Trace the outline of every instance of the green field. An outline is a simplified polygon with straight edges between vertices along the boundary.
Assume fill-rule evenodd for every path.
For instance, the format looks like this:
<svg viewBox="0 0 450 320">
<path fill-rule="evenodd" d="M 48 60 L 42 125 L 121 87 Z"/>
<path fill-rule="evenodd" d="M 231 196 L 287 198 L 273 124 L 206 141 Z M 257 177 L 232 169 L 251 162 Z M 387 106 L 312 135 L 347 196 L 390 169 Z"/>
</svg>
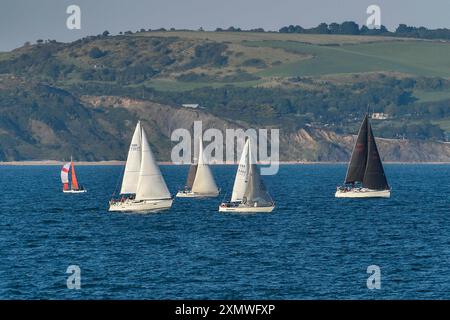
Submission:
<svg viewBox="0 0 450 320">
<path fill-rule="evenodd" d="M 414 90 L 413 95 L 420 100 L 418 101 L 421 102 L 432 102 L 445 100 L 450 99 L 450 91 L 432 91 Z"/>
<path fill-rule="evenodd" d="M 375 72 L 392 72 L 416 76 L 439 77 L 450 78 L 450 42 L 382 37 L 323 35 L 307 35 L 295 34 L 228 32 L 146 32 L 135 36 L 143 37 L 148 36 L 161 36 L 165 37 L 174 36 L 195 41 L 212 41 L 228 43 L 234 51 L 238 51 L 247 57 L 255 57 L 255 47 L 259 50 L 257 56 L 268 64 L 264 69 L 248 71 L 262 78 L 258 81 L 246 81 L 232 84 L 238 86 L 251 86 L 270 81 L 274 77 L 310 76 L 315 77 L 345 74 Z M 172 79 L 153 79 L 149 85 L 157 88 L 171 90 L 187 90 L 204 86 L 221 87 L 224 83 L 181 83 Z M 435 101 L 447 97 L 447 93 L 433 93 L 418 93 L 422 101 Z M 276 66 L 272 65 L 274 53 L 281 62 Z M 239 65 L 234 64 L 232 59 L 228 69 L 239 69 Z M 269 48 L 280 50 L 275 52 L 268 52 Z"/>
<path fill-rule="evenodd" d="M 256 41 L 246 43 L 247 46 L 281 48 L 291 51 L 314 55 L 312 59 L 282 65 L 261 71 L 258 75 L 263 76 L 317 76 L 330 74 L 371 72 L 378 71 L 388 71 L 405 73 L 422 76 L 429 76 L 450 77 L 450 43 L 423 41 L 398 41 L 352 44 L 350 45 L 329 46 L 309 44 L 290 41 Z"/>
<path fill-rule="evenodd" d="M 0 61 L 7 59 L 11 57 L 11 53 L 7 52 L 0 52 Z"/>
</svg>

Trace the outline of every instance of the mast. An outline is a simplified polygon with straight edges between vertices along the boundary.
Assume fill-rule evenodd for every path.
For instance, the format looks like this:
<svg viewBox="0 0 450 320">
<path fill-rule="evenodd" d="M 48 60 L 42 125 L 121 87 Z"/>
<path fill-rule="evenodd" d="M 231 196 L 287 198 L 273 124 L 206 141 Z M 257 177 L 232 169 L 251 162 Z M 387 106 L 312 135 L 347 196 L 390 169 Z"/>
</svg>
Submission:
<svg viewBox="0 0 450 320">
<path fill-rule="evenodd" d="M 345 179 L 345 184 L 358 182 L 362 182 L 363 180 L 366 168 L 368 144 L 367 134 L 368 132 L 368 114 L 366 114 L 362 123 L 359 130 L 358 134 L 352 153 L 351 159 L 348 166 L 347 173 Z"/>
<path fill-rule="evenodd" d="M 376 190 L 389 190 L 390 188 L 387 181 L 382 163 L 370 123 L 368 123 L 368 153 L 366 166 L 363 180 L 361 185 L 365 188 Z"/>
</svg>

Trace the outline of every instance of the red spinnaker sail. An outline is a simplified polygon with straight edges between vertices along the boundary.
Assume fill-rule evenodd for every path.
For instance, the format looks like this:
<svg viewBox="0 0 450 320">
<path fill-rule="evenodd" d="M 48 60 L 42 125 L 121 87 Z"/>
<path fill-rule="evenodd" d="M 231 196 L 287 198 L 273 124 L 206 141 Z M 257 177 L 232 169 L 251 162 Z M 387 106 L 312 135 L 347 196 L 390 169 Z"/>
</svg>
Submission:
<svg viewBox="0 0 450 320">
<path fill-rule="evenodd" d="M 71 163 L 72 185 L 72 190 L 78 190 L 79 188 L 75 172 L 73 160 Z"/>
</svg>

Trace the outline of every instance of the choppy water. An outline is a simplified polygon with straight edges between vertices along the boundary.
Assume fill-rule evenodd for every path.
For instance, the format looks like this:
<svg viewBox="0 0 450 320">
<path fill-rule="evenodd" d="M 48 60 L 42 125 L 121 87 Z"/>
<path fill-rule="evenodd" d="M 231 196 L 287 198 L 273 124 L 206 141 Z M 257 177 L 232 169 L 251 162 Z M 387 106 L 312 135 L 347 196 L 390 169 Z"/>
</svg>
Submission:
<svg viewBox="0 0 450 320">
<path fill-rule="evenodd" d="M 108 202 L 123 168 L 112 166 L 78 166 L 78 178 L 90 191 L 86 194 L 64 194 L 60 192 L 59 167 L 16 167 L 0 166 L 0 298 L 64 299 L 69 298 L 166 299 L 181 298 L 238 299 L 375 299 L 450 298 L 450 165 L 386 165 L 386 171 L 393 190 L 391 199 L 354 200 L 334 198 L 335 186 L 343 179 L 346 169 L 345 165 L 284 165 L 277 176 L 263 177 L 278 206 L 272 214 L 238 215 L 217 213 L 217 208 L 223 196 L 215 199 L 176 199 L 171 210 L 149 215 L 107 213 Z M 182 185 L 187 174 L 187 167 L 166 166 L 161 169 L 172 192 Z M 230 194 L 235 171 L 235 166 L 214 166 L 213 171 L 221 188 Z M 74 264 L 81 267 L 81 290 L 71 290 L 66 287 L 67 267 Z M 378 265 L 381 269 L 381 290 L 367 290 L 368 265 Z"/>
</svg>

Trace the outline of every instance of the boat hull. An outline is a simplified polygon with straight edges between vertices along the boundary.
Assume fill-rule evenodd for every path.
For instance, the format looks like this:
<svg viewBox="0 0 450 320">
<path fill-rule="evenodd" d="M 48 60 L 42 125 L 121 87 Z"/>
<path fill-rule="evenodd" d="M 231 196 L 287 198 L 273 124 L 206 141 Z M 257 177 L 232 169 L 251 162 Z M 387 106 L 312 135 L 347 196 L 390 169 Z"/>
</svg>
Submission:
<svg viewBox="0 0 450 320">
<path fill-rule="evenodd" d="M 63 193 L 85 193 L 88 191 L 86 190 L 63 190 Z"/>
<path fill-rule="evenodd" d="M 144 201 L 129 200 L 113 202 L 110 203 L 109 212 L 128 212 L 143 213 L 147 213 L 159 211 L 171 208 L 174 199 L 165 199 L 163 200 L 142 200 Z"/>
<path fill-rule="evenodd" d="M 337 190 L 335 194 L 336 199 L 337 198 L 390 198 L 390 190 L 374 190 L 362 188 L 360 189 L 354 189 L 346 191 L 342 190 Z"/>
<path fill-rule="evenodd" d="M 193 191 L 187 192 L 179 191 L 176 195 L 176 197 L 183 198 L 195 198 L 212 197 L 216 197 L 220 194 L 218 193 L 203 194 L 197 193 L 191 192 Z"/>
<path fill-rule="evenodd" d="M 226 212 L 245 213 L 268 213 L 272 212 L 275 207 L 275 206 L 256 207 L 252 207 L 240 205 L 241 206 L 231 207 L 223 206 L 219 206 L 219 212 Z"/>
</svg>

